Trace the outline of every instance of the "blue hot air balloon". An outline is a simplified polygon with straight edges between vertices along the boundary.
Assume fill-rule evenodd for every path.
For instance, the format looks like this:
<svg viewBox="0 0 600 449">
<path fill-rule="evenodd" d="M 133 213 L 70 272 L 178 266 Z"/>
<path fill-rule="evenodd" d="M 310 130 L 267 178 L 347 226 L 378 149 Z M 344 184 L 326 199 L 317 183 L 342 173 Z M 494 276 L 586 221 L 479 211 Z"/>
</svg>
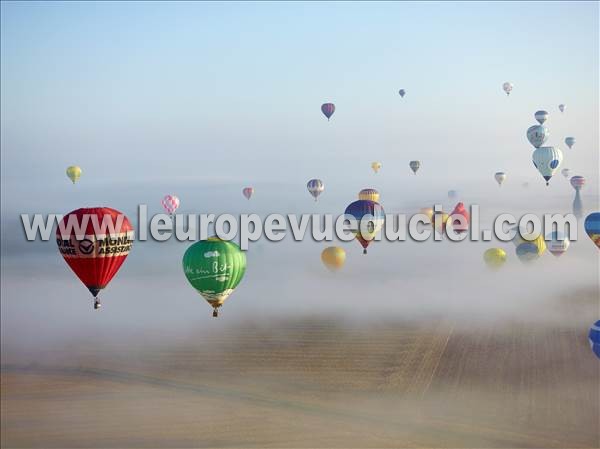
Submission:
<svg viewBox="0 0 600 449">
<path fill-rule="evenodd" d="M 600 359 L 600 319 L 591 326 L 588 336 L 590 345 L 593 352 Z"/>
<path fill-rule="evenodd" d="M 345 213 L 348 219 L 354 220 L 353 226 L 351 230 L 354 234 L 356 239 L 363 248 L 363 254 L 367 254 L 367 248 L 376 235 L 384 224 L 385 216 L 384 210 L 380 204 L 374 201 L 368 200 L 359 200 L 352 203 L 346 208 Z M 366 229 L 361 229 L 361 220 L 364 218 L 370 220 Z"/>
</svg>

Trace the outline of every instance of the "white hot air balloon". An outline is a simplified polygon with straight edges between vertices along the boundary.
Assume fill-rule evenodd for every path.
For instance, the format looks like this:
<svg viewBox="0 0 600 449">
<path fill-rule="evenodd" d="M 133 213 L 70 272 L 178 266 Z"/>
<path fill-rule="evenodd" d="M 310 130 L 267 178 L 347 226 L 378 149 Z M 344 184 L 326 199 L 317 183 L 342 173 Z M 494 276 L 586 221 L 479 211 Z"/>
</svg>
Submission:
<svg viewBox="0 0 600 449">
<path fill-rule="evenodd" d="M 571 149 L 574 144 L 576 143 L 576 139 L 573 137 L 566 137 L 565 140 L 565 144 Z"/>
<path fill-rule="evenodd" d="M 513 89 L 514 85 L 510 82 L 505 82 L 504 84 L 503 82 L 502 88 L 508 97 L 510 94 Z"/>
<path fill-rule="evenodd" d="M 564 114 L 564 112 L 566 108 L 567 107 L 563 104 L 559 104 L 558 108 L 562 114 L 563 112 Z"/>
<path fill-rule="evenodd" d="M 316 202 L 318 197 L 324 190 L 324 185 L 322 181 L 318 179 L 311 179 L 307 184 L 307 189 L 314 198 Z"/>
<path fill-rule="evenodd" d="M 526 134 L 529 141 L 534 147 L 538 148 L 542 146 L 547 140 L 549 136 L 549 130 L 545 127 L 541 125 L 534 125 L 529 128 L 528 129 Z"/>
<path fill-rule="evenodd" d="M 546 181 L 546 185 L 549 185 L 549 181 L 559 168 L 563 158 L 562 151 L 557 147 L 539 147 L 533 153 L 532 158 L 534 165 L 542 176 Z"/>
<path fill-rule="evenodd" d="M 503 185 L 502 184 L 505 180 L 507 176 L 505 172 L 496 172 L 494 176 L 499 186 Z"/>
<path fill-rule="evenodd" d="M 540 125 L 543 125 L 547 119 L 549 114 L 548 113 L 547 111 L 542 110 L 538 110 L 534 115 L 535 119 L 537 120 Z"/>
<path fill-rule="evenodd" d="M 570 245 L 570 241 L 567 236 L 560 232 L 554 231 L 546 236 L 546 246 L 550 253 L 557 257 L 559 257 L 566 252 Z"/>
<path fill-rule="evenodd" d="M 569 168 L 565 168 L 561 170 L 561 174 L 566 178 L 568 179 L 570 176 L 570 172 L 571 172 Z"/>
</svg>

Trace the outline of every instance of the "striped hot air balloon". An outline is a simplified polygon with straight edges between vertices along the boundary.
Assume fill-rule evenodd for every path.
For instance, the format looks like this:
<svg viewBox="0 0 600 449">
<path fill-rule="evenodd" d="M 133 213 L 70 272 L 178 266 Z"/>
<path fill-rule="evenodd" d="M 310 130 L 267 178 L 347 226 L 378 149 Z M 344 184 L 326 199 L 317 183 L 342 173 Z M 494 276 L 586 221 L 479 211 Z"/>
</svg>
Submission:
<svg viewBox="0 0 600 449">
<path fill-rule="evenodd" d="M 95 207 L 91 208 L 81 208 L 71 212 L 63 217 L 56 232 L 56 240 L 61 254 L 69 266 L 90 292 L 94 298 L 94 309 L 100 309 L 99 292 L 106 287 L 118 271 L 124 262 L 131 249 L 133 240 L 133 228 L 127 218 L 123 213 L 109 207 Z"/>
<path fill-rule="evenodd" d="M 332 103 L 326 103 L 322 104 L 321 109 L 322 113 L 327 117 L 328 121 L 334 113 L 335 111 L 335 105 Z"/>
<path fill-rule="evenodd" d="M 546 245 L 549 252 L 558 258 L 566 252 L 570 245 L 570 241 L 567 236 L 560 232 L 554 231 L 546 236 Z"/>
<path fill-rule="evenodd" d="M 586 181 L 586 179 L 582 176 L 572 176 L 570 180 L 570 183 L 573 188 L 577 191 L 581 190 L 581 188 L 585 185 Z"/>
<path fill-rule="evenodd" d="M 318 179 L 310 179 L 307 184 L 307 188 L 310 194 L 314 197 L 314 198 L 316 202 L 318 197 L 324 190 L 324 185 L 322 181 Z"/>
<path fill-rule="evenodd" d="M 380 195 L 378 191 L 375 189 L 371 188 L 367 188 L 361 190 L 358 195 L 358 199 L 361 200 L 367 200 L 377 202 L 379 202 Z"/>
</svg>

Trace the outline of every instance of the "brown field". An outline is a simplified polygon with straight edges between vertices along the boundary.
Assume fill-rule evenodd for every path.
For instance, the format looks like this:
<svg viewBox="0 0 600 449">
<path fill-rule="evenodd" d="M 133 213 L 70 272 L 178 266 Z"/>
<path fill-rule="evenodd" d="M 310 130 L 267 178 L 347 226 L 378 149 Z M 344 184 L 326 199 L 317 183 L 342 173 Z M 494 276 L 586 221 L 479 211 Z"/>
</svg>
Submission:
<svg viewBox="0 0 600 449">
<path fill-rule="evenodd" d="M 2 447 L 503 447 L 599 447 L 599 395 L 600 365 L 588 348 L 585 329 L 580 326 L 535 326 L 517 322 L 467 326 L 437 319 L 428 323 L 388 322 L 358 326 L 342 322 L 308 319 L 241 325 L 207 338 L 165 338 L 162 345 L 146 342 L 123 344 L 81 341 L 66 349 L 49 350 L 34 364 L 25 357 L 6 356 L 2 370 Z"/>
</svg>

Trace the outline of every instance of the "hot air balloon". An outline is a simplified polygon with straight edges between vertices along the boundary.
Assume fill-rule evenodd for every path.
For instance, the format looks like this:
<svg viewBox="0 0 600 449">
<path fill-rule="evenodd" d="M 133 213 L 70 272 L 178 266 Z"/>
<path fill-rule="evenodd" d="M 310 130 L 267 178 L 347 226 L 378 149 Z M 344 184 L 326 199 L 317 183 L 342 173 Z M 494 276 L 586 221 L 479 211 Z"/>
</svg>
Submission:
<svg viewBox="0 0 600 449">
<path fill-rule="evenodd" d="M 561 113 L 565 113 L 564 112 L 566 108 L 567 107 L 563 104 L 559 104 L 559 106 L 558 107 Z"/>
<path fill-rule="evenodd" d="M 318 179 L 310 179 L 307 184 L 307 189 L 314 198 L 316 202 L 318 197 L 324 190 L 324 185 L 322 181 Z"/>
<path fill-rule="evenodd" d="M 506 261 L 507 257 L 506 253 L 503 249 L 499 248 L 490 248 L 484 252 L 483 258 L 485 262 L 488 267 L 494 269 L 498 269 L 503 266 Z"/>
<path fill-rule="evenodd" d="M 600 249 L 600 212 L 595 212 L 588 215 L 585 220 L 584 227 L 586 233 L 596 246 Z"/>
<path fill-rule="evenodd" d="M 458 197 L 458 192 L 455 190 L 449 190 L 447 194 L 449 199 L 454 199 Z"/>
<path fill-rule="evenodd" d="M 566 178 L 568 179 L 570 176 L 570 170 L 569 168 L 565 168 L 561 170 L 561 174 Z"/>
<path fill-rule="evenodd" d="M 213 308 L 213 317 L 218 317 L 218 309 L 233 292 L 243 278 L 246 268 L 246 255 L 235 243 L 221 240 L 217 237 L 212 237 L 205 240 L 196 242 L 187 249 L 183 257 L 183 270 L 188 281 Z"/>
<path fill-rule="evenodd" d="M 541 147 L 547 140 L 549 136 L 549 130 L 545 127 L 541 125 L 534 125 L 529 128 L 528 129 L 526 134 L 529 141 L 535 148 Z"/>
<path fill-rule="evenodd" d="M 399 95 L 403 98 L 405 95 L 406 94 L 405 89 L 400 89 L 399 91 Z"/>
<path fill-rule="evenodd" d="M 414 160 L 409 162 L 409 165 L 414 174 L 416 175 L 416 174 L 419 169 L 421 164 L 420 161 Z"/>
<path fill-rule="evenodd" d="M 375 189 L 370 188 L 366 188 L 361 190 L 358 195 L 358 199 L 361 200 L 367 200 L 377 202 L 379 202 L 380 195 L 378 191 Z"/>
<path fill-rule="evenodd" d="M 377 172 L 381 169 L 382 165 L 380 162 L 374 161 L 376 162 L 372 162 L 371 167 L 375 173 L 379 173 Z"/>
<path fill-rule="evenodd" d="M 546 246 L 544 238 L 541 234 L 534 238 L 534 236 L 524 231 L 518 231 L 512 241 L 516 247 L 516 252 L 518 259 L 525 263 L 531 262 L 538 259 L 546 251 Z"/>
<path fill-rule="evenodd" d="M 441 235 L 445 233 L 446 228 L 449 217 L 448 213 L 443 212 L 434 213 L 432 220 L 433 227 L 434 231 Z"/>
<path fill-rule="evenodd" d="M 582 176 L 575 176 L 571 177 L 570 182 L 571 186 L 577 191 L 581 190 L 581 188 L 585 185 L 586 179 Z"/>
<path fill-rule="evenodd" d="M 469 225 L 470 215 L 464 206 L 465 203 L 459 202 L 451 213 L 450 216 L 452 227 L 455 233 L 460 234 L 468 231 Z M 461 224 L 459 220 L 454 217 L 459 215 L 465 218 L 465 223 Z"/>
<path fill-rule="evenodd" d="M 548 251 L 555 256 L 559 257 L 566 252 L 570 244 L 569 238 L 562 233 L 555 231 L 546 236 L 546 243 Z"/>
<path fill-rule="evenodd" d="M 329 270 L 333 272 L 337 271 L 342 268 L 345 262 L 346 256 L 345 249 L 338 247 L 327 247 L 322 251 L 321 255 L 321 259 L 323 263 Z"/>
<path fill-rule="evenodd" d="M 532 157 L 533 163 L 539 172 L 546 181 L 546 185 L 549 185 L 549 181 L 559 168 L 563 158 L 562 151 L 557 147 L 539 147 L 533 152 Z"/>
<path fill-rule="evenodd" d="M 535 112 L 534 116 L 540 125 L 543 125 L 547 119 L 549 114 L 547 113 L 549 112 L 542 110 L 538 110 L 540 111 Z"/>
<path fill-rule="evenodd" d="M 106 207 L 79 208 L 64 216 L 60 223 L 56 233 L 56 240 L 61 254 L 69 266 L 88 289 L 94 298 L 94 309 L 99 309 L 101 305 L 98 296 L 100 290 L 104 289 L 116 274 L 125 260 L 131 249 L 133 240 L 133 228 L 125 215 L 117 210 Z M 80 228 L 84 234 L 78 234 Z"/>
<path fill-rule="evenodd" d="M 66 169 L 66 173 L 68 177 L 72 182 L 74 184 L 78 181 L 81 176 L 82 172 L 81 168 L 78 166 L 70 166 Z"/>
<path fill-rule="evenodd" d="M 591 326 L 588 336 L 589 343 L 592 350 L 595 355 L 600 359 L 600 319 Z"/>
<path fill-rule="evenodd" d="M 504 84 L 503 82 L 502 88 L 508 97 L 510 94 L 513 89 L 514 85 L 510 82 L 505 82 Z"/>
<path fill-rule="evenodd" d="M 367 248 L 376 235 L 384 224 L 385 216 L 384 210 L 380 204 L 376 202 L 367 200 L 359 200 L 352 203 L 346 208 L 345 213 L 348 219 L 354 219 L 354 226 L 351 230 L 354 234 L 356 239 L 363 248 L 363 254 L 367 254 Z M 361 229 L 361 221 L 364 217 L 366 221 L 367 217 L 371 220 L 365 227 L 365 229 Z"/>
<path fill-rule="evenodd" d="M 500 187 L 505 180 L 507 176 L 505 172 L 496 172 L 494 176 L 494 177 Z"/>
<path fill-rule="evenodd" d="M 161 203 L 163 207 L 168 214 L 173 214 L 178 208 L 180 204 L 180 201 L 178 197 L 174 195 L 166 195 L 161 201 Z"/>
<path fill-rule="evenodd" d="M 566 145 L 571 149 L 574 144 L 576 143 L 576 139 L 573 137 L 566 137 L 565 140 Z"/>
<path fill-rule="evenodd" d="M 328 121 L 335 111 L 335 105 L 332 103 L 325 103 L 321 106 L 321 110 L 323 114 L 327 117 Z"/>
<path fill-rule="evenodd" d="M 431 222 L 434 215 L 434 209 L 429 207 L 425 208 L 421 208 L 419 211 L 419 213 L 428 216 L 428 217 Z"/>
<path fill-rule="evenodd" d="M 244 197 L 249 200 L 252 196 L 254 192 L 254 188 L 252 187 L 247 187 L 243 189 L 243 193 Z"/>
</svg>

